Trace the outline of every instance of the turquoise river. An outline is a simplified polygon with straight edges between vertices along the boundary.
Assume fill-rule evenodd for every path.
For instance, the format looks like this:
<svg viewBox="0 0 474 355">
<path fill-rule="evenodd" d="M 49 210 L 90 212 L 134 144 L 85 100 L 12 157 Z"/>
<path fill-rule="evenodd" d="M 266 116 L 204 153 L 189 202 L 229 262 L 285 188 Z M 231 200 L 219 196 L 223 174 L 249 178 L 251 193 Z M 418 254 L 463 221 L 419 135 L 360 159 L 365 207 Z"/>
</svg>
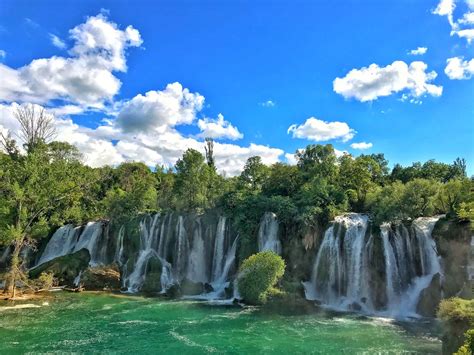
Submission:
<svg viewBox="0 0 474 355">
<path fill-rule="evenodd" d="M 353 314 L 344 314 L 318 310 L 308 313 L 266 311 L 258 308 L 242 308 L 234 306 L 218 306 L 192 301 L 172 301 L 134 296 L 126 296 L 101 293 L 65 293 L 59 292 L 46 299 L 27 301 L 15 304 L 0 302 L 0 354 L 45 353 L 144 353 L 187 354 L 216 353 L 237 354 L 269 353 L 294 354 L 304 353 L 325 354 L 436 354 L 441 352 L 441 344 L 436 335 L 436 327 L 429 323 L 417 322 L 398 323 L 387 319 L 363 317 Z"/>
</svg>

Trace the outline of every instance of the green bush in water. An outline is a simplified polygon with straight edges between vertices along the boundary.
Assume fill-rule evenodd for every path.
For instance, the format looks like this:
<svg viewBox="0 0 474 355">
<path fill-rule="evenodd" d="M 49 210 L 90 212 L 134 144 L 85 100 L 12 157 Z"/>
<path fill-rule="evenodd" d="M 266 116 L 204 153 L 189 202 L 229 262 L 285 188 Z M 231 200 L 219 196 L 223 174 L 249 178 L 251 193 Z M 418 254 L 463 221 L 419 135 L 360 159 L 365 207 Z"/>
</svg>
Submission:
<svg viewBox="0 0 474 355">
<path fill-rule="evenodd" d="M 452 299 L 443 300 L 440 304 L 438 312 L 438 316 L 441 320 L 443 324 L 444 332 L 442 339 L 443 341 L 443 353 L 454 353 L 458 349 L 458 354 L 473 354 L 469 351 L 473 346 L 474 331 L 472 329 L 474 326 L 474 300 L 467 300 L 459 298 L 450 298 Z M 465 338 L 466 336 L 466 342 L 463 344 Z M 469 352 L 461 352 L 465 350 Z"/>
<path fill-rule="evenodd" d="M 465 334 L 465 342 L 458 350 L 454 355 L 470 355 L 474 354 L 474 329 L 469 329 Z"/>
<path fill-rule="evenodd" d="M 238 289 L 243 300 L 250 304 L 262 304 L 266 302 L 268 296 L 278 293 L 275 286 L 285 273 L 285 262 L 280 256 L 270 251 L 265 251 L 253 255 L 246 259 L 242 264 L 239 271 L 238 282 Z"/>
</svg>

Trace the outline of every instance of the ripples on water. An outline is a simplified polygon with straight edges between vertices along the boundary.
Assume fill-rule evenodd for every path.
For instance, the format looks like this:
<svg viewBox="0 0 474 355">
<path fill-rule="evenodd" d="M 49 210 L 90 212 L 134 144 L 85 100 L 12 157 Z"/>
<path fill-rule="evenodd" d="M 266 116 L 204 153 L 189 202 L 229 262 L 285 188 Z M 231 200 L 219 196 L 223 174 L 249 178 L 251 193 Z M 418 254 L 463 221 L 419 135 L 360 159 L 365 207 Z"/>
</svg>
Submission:
<svg viewBox="0 0 474 355">
<path fill-rule="evenodd" d="M 126 297 L 107 294 L 64 294 L 55 294 L 47 305 L 40 301 L 13 306 L 0 303 L 0 353 L 50 352 L 55 353 L 73 352 L 86 353 L 95 352 L 118 353 L 179 353 L 183 354 L 218 353 L 240 354 L 245 353 L 303 353 L 336 354 L 346 353 L 367 354 L 382 353 L 386 354 L 415 353 L 423 354 L 440 353 L 441 345 L 431 325 L 423 323 L 401 323 L 383 318 L 373 318 L 315 310 L 313 314 L 283 315 L 266 312 L 254 307 L 243 308 L 210 306 L 200 302 L 190 301 L 167 301 L 137 297 Z"/>
</svg>

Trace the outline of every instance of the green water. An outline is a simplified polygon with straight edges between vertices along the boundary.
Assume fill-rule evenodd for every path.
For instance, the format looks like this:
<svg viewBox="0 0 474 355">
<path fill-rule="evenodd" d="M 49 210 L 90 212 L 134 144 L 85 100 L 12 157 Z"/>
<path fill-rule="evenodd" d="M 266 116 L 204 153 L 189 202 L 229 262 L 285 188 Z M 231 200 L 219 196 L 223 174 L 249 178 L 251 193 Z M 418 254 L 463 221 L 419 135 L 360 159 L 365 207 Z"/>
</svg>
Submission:
<svg viewBox="0 0 474 355">
<path fill-rule="evenodd" d="M 340 354 L 345 353 L 359 354 L 440 353 L 441 343 L 426 333 L 428 328 L 425 324 L 410 324 L 409 326 L 391 323 L 387 320 L 363 318 L 355 315 L 338 315 L 316 312 L 311 314 L 285 315 L 266 312 L 256 308 L 243 308 L 212 306 L 190 301 L 166 301 L 136 297 L 123 297 L 106 294 L 82 294 L 60 293 L 38 308 L 6 308 L 6 303 L 0 303 L 0 354 L 22 353 L 29 352 L 38 353 L 45 352 L 62 353 L 66 352 L 87 353 L 137 353 L 197 354 L 211 352 L 237 354 L 262 353 L 294 353 Z M 40 306 L 45 300 L 26 302 Z"/>
</svg>

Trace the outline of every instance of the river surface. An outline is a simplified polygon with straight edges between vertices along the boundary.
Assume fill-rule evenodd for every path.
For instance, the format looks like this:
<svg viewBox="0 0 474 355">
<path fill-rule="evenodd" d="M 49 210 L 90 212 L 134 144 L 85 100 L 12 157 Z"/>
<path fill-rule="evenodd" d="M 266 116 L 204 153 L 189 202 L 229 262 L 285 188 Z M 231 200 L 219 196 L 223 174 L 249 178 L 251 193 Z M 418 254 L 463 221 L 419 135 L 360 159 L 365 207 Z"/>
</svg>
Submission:
<svg viewBox="0 0 474 355">
<path fill-rule="evenodd" d="M 102 293 L 98 294 L 86 293 L 77 294 L 60 292 L 48 299 L 12 304 L 0 302 L 0 354 L 33 353 L 130 353 L 143 354 L 147 353 L 186 354 L 216 353 L 237 354 L 269 353 L 290 354 L 308 353 L 321 354 L 398 354 L 403 353 L 436 354 L 441 352 L 441 342 L 437 339 L 432 325 L 418 322 L 398 323 L 385 319 L 363 317 L 351 314 L 339 314 L 316 310 L 310 314 L 281 314 L 256 308 L 213 306 L 193 301 L 171 301 L 149 298 L 123 296 Z"/>
</svg>

